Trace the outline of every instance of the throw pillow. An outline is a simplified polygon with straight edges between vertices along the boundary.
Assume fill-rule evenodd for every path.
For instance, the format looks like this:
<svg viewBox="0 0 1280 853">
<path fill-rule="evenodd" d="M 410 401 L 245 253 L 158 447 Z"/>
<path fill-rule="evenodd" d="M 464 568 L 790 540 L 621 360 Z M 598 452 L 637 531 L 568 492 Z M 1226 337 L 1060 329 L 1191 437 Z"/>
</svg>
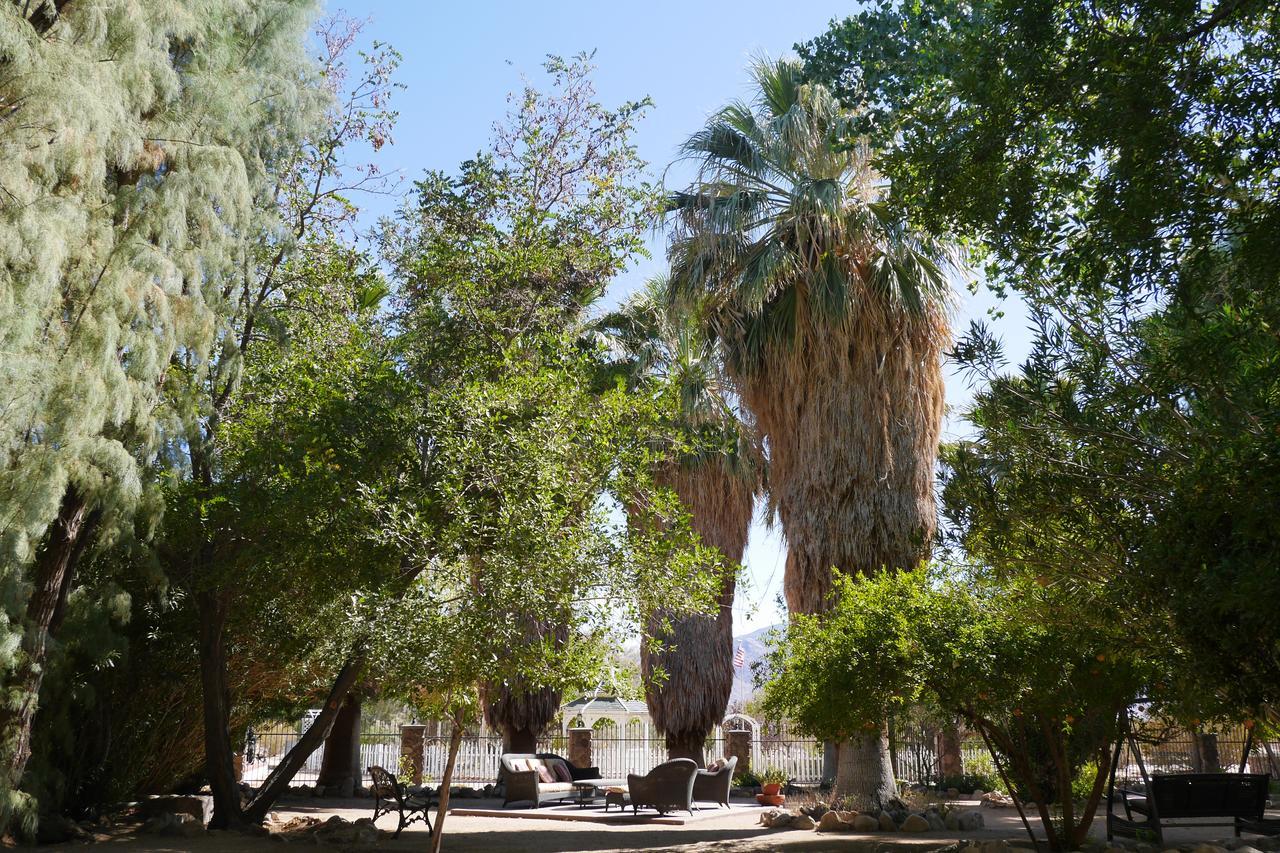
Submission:
<svg viewBox="0 0 1280 853">
<path fill-rule="evenodd" d="M 509 763 L 513 771 L 518 772 L 523 772 L 530 769 L 528 759 L 512 759 Z"/>
<path fill-rule="evenodd" d="M 555 776 L 551 770 L 541 763 L 539 762 L 537 767 L 535 768 L 541 783 L 552 783 L 556 781 Z"/>
<path fill-rule="evenodd" d="M 564 761 L 555 761 L 551 763 L 553 771 L 558 781 L 567 783 L 573 781 L 572 775 L 568 766 Z"/>
<path fill-rule="evenodd" d="M 717 773 L 723 768 L 724 764 L 723 760 L 717 759 L 709 764 L 706 768 L 707 771 L 711 773 Z"/>
</svg>

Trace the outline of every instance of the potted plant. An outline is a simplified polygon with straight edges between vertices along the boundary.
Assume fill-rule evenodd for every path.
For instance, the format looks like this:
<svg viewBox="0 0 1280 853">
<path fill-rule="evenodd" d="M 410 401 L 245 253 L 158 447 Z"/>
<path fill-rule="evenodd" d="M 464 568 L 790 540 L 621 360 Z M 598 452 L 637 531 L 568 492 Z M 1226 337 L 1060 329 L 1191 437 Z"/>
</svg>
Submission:
<svg viewBox="0 0 1280 853">
<path fill-rule="evenodd" d="M 777 768 L 770 767 L 761 772 L 759 776 L 763 792 L 756 798 L 764 805 L 781 805 L 785 800 L 785 796 L 781 794 L 781 788 L 788 778 L 785 772 Z"/>
</svg>

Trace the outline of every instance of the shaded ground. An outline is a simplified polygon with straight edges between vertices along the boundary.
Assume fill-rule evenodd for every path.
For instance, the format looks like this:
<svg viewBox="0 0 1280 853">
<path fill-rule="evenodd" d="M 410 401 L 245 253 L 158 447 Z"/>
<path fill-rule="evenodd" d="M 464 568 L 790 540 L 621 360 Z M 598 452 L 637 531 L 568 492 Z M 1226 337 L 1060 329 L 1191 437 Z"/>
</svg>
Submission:
<svg viewBox="0 0 1280 853">
<path fill-rule="evenodd" d="M 613 825 L 514 817 L 448 816 L 446 826 L 445 849 L 451 853 L 506 853 L 519 850 L 534 853 L 600 853 L 637 850 L 695 853 L 786 851 L 843 851 L 847 853 L 873 853 L 890 849 L 904 853 L 924 853 L 963 838 L 973 840 L 1005 839 L 1015 844 L 1026 844 L 1026 833 L 1014 810 L 983 809 L 986 829 L 966 833 L 938 832 L 912 836 L 899 833 L 861 833 L 819 834 L 812 831 L 766 829 L 757 825 L 761 807 L 738 800 L 731 809 L 684 826 L 658 825 Z M 282 849 L 279 840 L 217 832 L 196 838 L 131 837 L 101 842 L 93 846 L 112 853 L 178 853 L 182 851 L 245 853 Z M 282 801 L 276 813 L 282 822 L 298 816 L 313 816 L 325 819 L 335 814 L 351 821 L 371 815 L 372 805 L 370 800 L 289 800 Z M 301 849 L 334 849 L 356 851 L 422 851 L 428 849 L 428 833 L 420 823 L 406 829 L 399 839 L 379 841 L 376 845 L 319 847 L 311 842 L 296 842 L 286 846 Z M 1166 832 L 1166 846 L 1229 836 L 1230 829 L 1185 829 Z M 500 807 L 500 801 L 465 800 L 466 807 Z M 381 829 L 395 829 L 395 815 L 388 815 L 377 821 Z M 1102 820 L 1095 822 L 1093 835 L 1105 836 Z M 50 850 L 84 845 L 58 845 L 45 848 Z"/>
</svg>

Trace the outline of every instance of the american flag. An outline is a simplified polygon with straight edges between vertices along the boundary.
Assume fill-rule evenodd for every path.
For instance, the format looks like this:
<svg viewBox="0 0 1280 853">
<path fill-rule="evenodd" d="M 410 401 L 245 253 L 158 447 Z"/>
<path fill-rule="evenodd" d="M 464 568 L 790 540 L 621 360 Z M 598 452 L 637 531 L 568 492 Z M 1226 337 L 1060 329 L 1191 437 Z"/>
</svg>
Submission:
<svg viewBox="0 0 1280 853">
<path fill-rule="evenodd" d="M 734 656 L 733 664 L 735 668 L 742 668 L 745 664 L 745 649 L 741 644 L 737 649 Z"/>
</svg>

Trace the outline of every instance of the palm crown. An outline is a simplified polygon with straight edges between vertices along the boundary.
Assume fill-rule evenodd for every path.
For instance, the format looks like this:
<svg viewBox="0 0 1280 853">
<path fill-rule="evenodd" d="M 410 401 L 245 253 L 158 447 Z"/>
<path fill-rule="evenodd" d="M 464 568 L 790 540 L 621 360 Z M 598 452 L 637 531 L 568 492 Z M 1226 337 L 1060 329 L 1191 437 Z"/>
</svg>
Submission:
<svg viewBox="0 0 1280 853">
<path fill-rule="evenodd" d="M 667 209 L 675 214 L 671 254 L 675 298 L 701 302 L 712 330 L 725 342 L 730 369 L 750 373 L 760 369 L 776 347 L 792 348 L 806 337 L 846 326 L 859 310 L 919 312 L 946 299 L 949 272 L 957 265 L 954 251 L 946 245 L 912 233 L 884 200 L 885 189 L 871 165 L 871 151 L 852 134 L 851 119 L 822 85 L 804 83 L 799 62 L 757 60 L 752 71 L 759 93 L 752 105 L 736 102 L 720 110 L 682 146 L 684 155 L 699 162 L 693 185 L 669 197 Z"/>
</svg>

